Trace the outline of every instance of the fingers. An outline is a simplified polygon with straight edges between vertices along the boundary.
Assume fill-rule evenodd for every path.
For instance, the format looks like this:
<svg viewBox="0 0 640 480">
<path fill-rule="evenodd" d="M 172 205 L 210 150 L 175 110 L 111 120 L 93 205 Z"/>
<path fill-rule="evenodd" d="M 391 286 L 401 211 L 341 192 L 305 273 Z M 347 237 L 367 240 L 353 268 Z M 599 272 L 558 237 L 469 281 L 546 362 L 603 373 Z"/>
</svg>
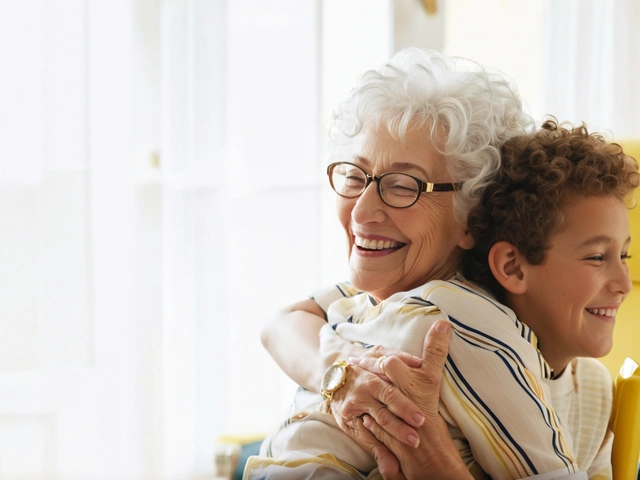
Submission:
<svg viewBox="0 0 640 480">
<path fill-rule="evenodd" d="M 400 480 L 404 478 L 401 471 L 401 467 L 399 462 L 395 455 L 383 444 L 377 440 L 375 438 L 369 431 L 368 433 L 375 443 L 369 445 L 367 449 L 371 454 L 375 461 L 381 474 L 385 480 Z"/>
<path fill-rule="evenodd" d="M 379 444 L 371 453 L 377 464 L 379 472 L 384 480 L 407 480 L 401 470 L 401 466 L 398 460 L 388 448 L 381 444 Z"/>
<path fill-rule="evenodd" d="M 362 416 L 362 420 L 364 427 L 372 433 L 375 438 L 384 444 L 390 443 L 394 441 L 393 437 L 390 437 L 388 433 L 371 417 L 367 415 Z"/>
<path fill-rule="evenodd" d="M 401 469 L 400 460 L 395 455 L 387 446 L 397 450 L 399 447 L 397 440 L 389 435 L 371 416 L 364 415 L 362 420 L 363 426 L 373 434 L 377 440 L 385 444 L 378 448 L 372 454 L 376 460 L 380 473 L 384 480 L 407 480 Z"/>
<path fill-rule="evenodd" d="M 384 426 L 392 435 L 411 446 L 415 446 L 416 432 L 406 426 L 420 427 L 424 421 L 424 416 L 418 406 L 393 385 L 385 374 L 385 366 L 390 358 L 407 365 L 398 354 L 388 357 L 384 354 L 378 357 L 368 355 L 349 359 L 350 363 L 380 376 L 384 382 L 369 382 L 368 386 L 372 389 L 372 395 L 378 402 L 363 410 L 373 416 L 377 422 Z"/>
<path fill-rule="evenodd" d="M 400 463 L 394 454 L 382 443 L 364 426 L 363 419 L 368 417 L 368 414 L 353 420 L 358 423 L 353 423 L 349 435 L 365 450 L 369 452 L 374 459 L 384 480 L 406 480 L 406 477 L 402 474 Z"/>
<path fill-rule="evenodd" d="M 392 357 L 387 358 L 384 363 L 384 369 L 386 374 L 395 385 L 413 402 L 419 406 L 421 411 L 428 417 L 432 417 L 438 414 L 438 406 L 440 385 L 443 371 L 448 353 L 451 327 L 447 321 L 438 321 L 430 328 L 425 339 L 423 347 L 423 361 L 421 367 L 417 369 L 407 369 L 402 362 L 397 361 Z"/>
<path fill-rule="evenodd" d="M 390 383 L 381 383 L 381 385 L 378 396 L 379 401 L 385 408 L 379 412 L 379 415 L 374 414 L 377 412 L 370 412 L 375 419 L 381 425 L 385 427 L 389 424 L 384 417 L 385 410 L 386 411 L 401 419 L 409 425 L 416 427 L 420 427 L 424 421 L 424 416 L 419 407 L 400 391 L 397 387 Z M 389 362 L 401 362 L 395 357 L 390 357 L 385 360 L 385 364 Z"/>
<path fill-rule="evenodd" d="M 416 447 L 419 442 L 419 436 L 415 429 L 400 418 L 392 411 L 390 407 L 378 400 L 370 401 L 365 404 L 359 403 L 354 404 L 348 401 L 333 400 L 331 404 L 331 409 L 336 420 L 343 430 L 351 432 L 356 429 L 358 422 L 361 426 L 360 416 L 364 413 L 371 416 L 380 425 L 387 431 L 389 435 L 411 447 Z M 416 416 L 420 416 L 420 422 L 416 422 L 414 417 L 410 418 L 413 423 L 421 423 L 425 420 L 418 407 L 410 403 L 395 387 L 385 383 L 385 389 L 393 389 L 404 398 L 405 401 L 415 409 Z M 389 398 L 389 394 L 384 394 L 380 397 Z M 375 376 L 379 383 L 384 383 Z"/>
<path fill-rule="evenodd" d="M 342 429 L 346 431 L 354 428 L 353 420 L 365 413 L 369 414 L 393 436 L 404 443 L 415 448 L 417 444 L 419 437 L 415 429 L 423 423 L 425 418 L 420 410 L 419 406 L 410 401 L 398 388 L 378 376 L 354 366 L 350 370 L 347 383 L 344 387 L 336 392 L 331 402 L 331 410 L 336 420 Z M 398 357 L 390 357 L 408 368 Z"/>
<path fill-rule="evenodd" d="M 410 354 L 402 351 L 381 346 L 376 346 L 369 349 L 358 357 L 349 358 L 349 362 L 378 375 L 384 375 L 380 362 L 380 358 L 385 358 L 393 355 L 401 359 L 408 367 L 419 367 L 422 362 L 422 358 Z"/>
<path fill-rule="evenodd" d="M 385 376 L 382 364 L 382 361 L 387 358 L 385 355 L 378 357 L 352 357 L 348 359 L 349 363 L 356 365 L 370 372 L 384 377 Z"/>
<path fill-rule="evenodd" d="M 384 429 L 401 442 L 413 447 L 417 447 L 419 443 L 419 437 L 417 431 L 400 418 L 385 405 L 379 403 L 375 408 L 369 409 L 368 414 Z M 424 421 L 424 417 L 418 410 L 417 414 L 420 418 L 420 424 Z M 414 418 L 411 418 L 412 423 L 417 423 Z"/>
</svg>

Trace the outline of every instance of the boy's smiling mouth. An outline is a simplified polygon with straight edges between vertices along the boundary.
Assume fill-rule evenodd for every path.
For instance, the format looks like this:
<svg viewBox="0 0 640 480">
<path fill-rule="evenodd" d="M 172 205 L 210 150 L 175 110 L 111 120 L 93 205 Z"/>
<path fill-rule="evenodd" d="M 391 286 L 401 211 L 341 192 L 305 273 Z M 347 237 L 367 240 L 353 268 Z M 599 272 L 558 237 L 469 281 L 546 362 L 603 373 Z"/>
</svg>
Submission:
<svg viewBox="0 0 640 480">
<path fill-rule="evenodd" d="M 615 318 L 615 317 L 617 313 L 617 308 L 586 308 L 587 311 L 592 314 L 602 316 Z"/>
</svg>

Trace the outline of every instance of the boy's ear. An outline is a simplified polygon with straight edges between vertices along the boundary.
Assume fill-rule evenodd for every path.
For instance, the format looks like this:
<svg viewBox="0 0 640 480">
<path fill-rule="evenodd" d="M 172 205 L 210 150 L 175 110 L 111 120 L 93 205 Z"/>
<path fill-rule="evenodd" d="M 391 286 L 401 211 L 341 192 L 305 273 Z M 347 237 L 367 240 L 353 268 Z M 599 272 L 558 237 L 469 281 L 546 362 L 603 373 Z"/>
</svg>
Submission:
<svg viewBox="0 0 640 480">
<path fill-rule="evenodd" d="M 514 294 L 521 294 L 526 292 L 527 287 L 525 273 L 528 263 L 526 259 L 515 246 L 508 242 L 504 241 L 500 241 L 493 245 L 489 253 L 488 258 L 489 266 L 495 278 L 507 292 Z"/>
</svg>

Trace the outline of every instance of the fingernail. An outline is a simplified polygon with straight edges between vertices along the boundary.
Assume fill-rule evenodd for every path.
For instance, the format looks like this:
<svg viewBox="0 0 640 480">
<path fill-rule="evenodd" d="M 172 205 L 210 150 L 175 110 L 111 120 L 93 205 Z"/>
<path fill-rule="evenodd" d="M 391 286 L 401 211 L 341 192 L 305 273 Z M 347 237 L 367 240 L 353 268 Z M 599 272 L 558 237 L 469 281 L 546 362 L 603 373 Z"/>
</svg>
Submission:
<svg viewBox="0 0 640 480">
<path fill-rule="evenodd" d="M 413 445 L 414 448 L 418 447 L 419 443 L 419 437 L 413 434 L 410 434 L 407 438 L 409 442 Z"/>
<path fill-rule="evenodd" d="M 425 419 L 425 417 L 420 413 L 416 413 L 413 415 L 413 419 L 417 427 L 421 426 L 424 423 Z"/>
<path fill-rule="evenodd" d="M 369 428 L 371 424 L 371 418 L 367 415 L 365 415 L 362 420 L 363 420 L 363 423 L 366 428 Z"/>
<path fill-rule="evenodd" d="M 442 321 L 441 321 L 436 324 L 436 332 L 437 332 L 441 334 L 445 334 L 449 333 L 450 326 L 448 322 Z"/>
<path fill-rule="evenodd" d="M 354 365 L 359 365 L 360 359 L 357 357 L 349 357 L 348 360 L 348 362 Z"/>
</svg>

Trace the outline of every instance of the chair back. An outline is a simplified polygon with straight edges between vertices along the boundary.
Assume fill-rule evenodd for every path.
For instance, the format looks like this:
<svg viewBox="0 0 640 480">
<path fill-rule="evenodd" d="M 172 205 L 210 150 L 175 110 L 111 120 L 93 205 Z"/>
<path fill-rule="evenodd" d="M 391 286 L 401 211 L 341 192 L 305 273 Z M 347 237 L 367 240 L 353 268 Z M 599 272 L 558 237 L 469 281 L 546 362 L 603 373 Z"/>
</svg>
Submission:
<svg viewBox="0 0 640 480">
<path fill-rule="evenodd" d="M 640 455 L 640 368 L 632 359 L 627 358 L 616 380 L 616 391 L 614 400 L 612 428 L 614 435 L 612 450 L 613 480 L 637 480 Z"/>
</svg>

